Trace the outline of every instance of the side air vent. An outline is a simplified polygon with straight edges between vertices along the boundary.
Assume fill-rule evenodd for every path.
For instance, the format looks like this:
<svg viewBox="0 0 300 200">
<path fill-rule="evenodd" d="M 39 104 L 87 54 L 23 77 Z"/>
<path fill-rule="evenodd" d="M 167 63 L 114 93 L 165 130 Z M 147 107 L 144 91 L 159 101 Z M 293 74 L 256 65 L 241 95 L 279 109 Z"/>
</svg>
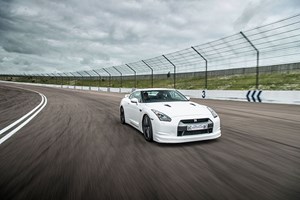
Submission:
<svg viewBox="0 0 300 200">
<path fill-rule="evenodd" d="M 190 105 L 197 106 L 193 103 L 190 103 Z"/>
<path fill-rule="evenodd" d="M 164 104 L 164 106 L 171 107 L 169 104 Z"/>
</svg>

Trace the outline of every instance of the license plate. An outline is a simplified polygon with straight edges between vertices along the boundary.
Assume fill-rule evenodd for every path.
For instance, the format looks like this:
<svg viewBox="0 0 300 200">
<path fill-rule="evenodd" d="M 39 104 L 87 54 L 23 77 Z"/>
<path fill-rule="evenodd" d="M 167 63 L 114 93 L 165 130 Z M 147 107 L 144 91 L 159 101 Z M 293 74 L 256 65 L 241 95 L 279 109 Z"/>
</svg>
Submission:
<svg viewBox="0 0 300 200">
<path fill-rule="evenodd" d="M 188 125 L 187 128 L 188 131 L 201 130 L 203 130 L 208 128 L 208 124 L 207 123 L 204 123 L 200 124 L 196 124 Z"/>
</svg>

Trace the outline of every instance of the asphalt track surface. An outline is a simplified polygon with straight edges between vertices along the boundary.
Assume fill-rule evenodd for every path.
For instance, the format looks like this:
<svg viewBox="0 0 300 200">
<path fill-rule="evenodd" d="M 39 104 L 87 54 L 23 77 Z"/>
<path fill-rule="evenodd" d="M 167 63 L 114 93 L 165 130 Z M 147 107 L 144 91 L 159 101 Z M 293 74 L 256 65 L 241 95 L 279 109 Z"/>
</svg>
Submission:
<svg viewBox="0 0 300 200">
<path fill-rule="evenodd" d="M 48 98 L 48 105 L 30 122 L 9 139 L 0 145 L 0 200 L 20 199 L 180 199 L 300 199 L 300 106 L 252 103 L 228 101 L 194 100 L 212 107 L 220 114 L 222 126 L 222 137 L 216 140 L 179 144 L 168 144 L 148 143 L 138 131 L 127 125 L 122 125 L 119 121 L 119 103 L 123 95 L 118 94 L 18 85 L 0 83 L 0 125 L 1 129 L 35 107 L 41 100 L 40 96 L 35 93 L 13 87 L 31 88 L 43 94 Z"/>
</svg>

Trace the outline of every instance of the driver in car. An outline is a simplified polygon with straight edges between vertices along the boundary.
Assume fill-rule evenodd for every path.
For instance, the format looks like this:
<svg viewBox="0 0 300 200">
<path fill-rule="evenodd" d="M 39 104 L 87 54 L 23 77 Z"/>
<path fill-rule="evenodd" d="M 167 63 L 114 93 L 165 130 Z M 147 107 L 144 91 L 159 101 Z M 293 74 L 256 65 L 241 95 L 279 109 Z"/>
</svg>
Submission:
<svg viewBox="0 0 300 200">
<path fill-rule="evenodd" d="M 149 96 L 147 92 L 144 92 L 143 95 L 143 101 L 148 101 L 149 100 Z"/>
</svg>

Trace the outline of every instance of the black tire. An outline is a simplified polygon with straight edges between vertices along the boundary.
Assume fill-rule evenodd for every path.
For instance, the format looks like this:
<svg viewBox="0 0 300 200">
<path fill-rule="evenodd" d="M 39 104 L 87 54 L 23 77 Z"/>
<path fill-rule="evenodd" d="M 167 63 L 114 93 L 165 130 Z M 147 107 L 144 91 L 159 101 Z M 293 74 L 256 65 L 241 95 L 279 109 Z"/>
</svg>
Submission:
<svg viewBox="0 0 300 200">
<path fill-rule="evenodd" d="M 120 120 L 122 124 L 125 124 L 125 115 L 123 107 L 121 107 L 120 110 Z"/>
<path fill-rule="evenodd" d="M 149 142 L 153 141 L 153 133 L 151 120 L 148 115 L 145 115 L 143 118 L 142 123 L 142 127 L 145 140 Z"/>
</svg>

